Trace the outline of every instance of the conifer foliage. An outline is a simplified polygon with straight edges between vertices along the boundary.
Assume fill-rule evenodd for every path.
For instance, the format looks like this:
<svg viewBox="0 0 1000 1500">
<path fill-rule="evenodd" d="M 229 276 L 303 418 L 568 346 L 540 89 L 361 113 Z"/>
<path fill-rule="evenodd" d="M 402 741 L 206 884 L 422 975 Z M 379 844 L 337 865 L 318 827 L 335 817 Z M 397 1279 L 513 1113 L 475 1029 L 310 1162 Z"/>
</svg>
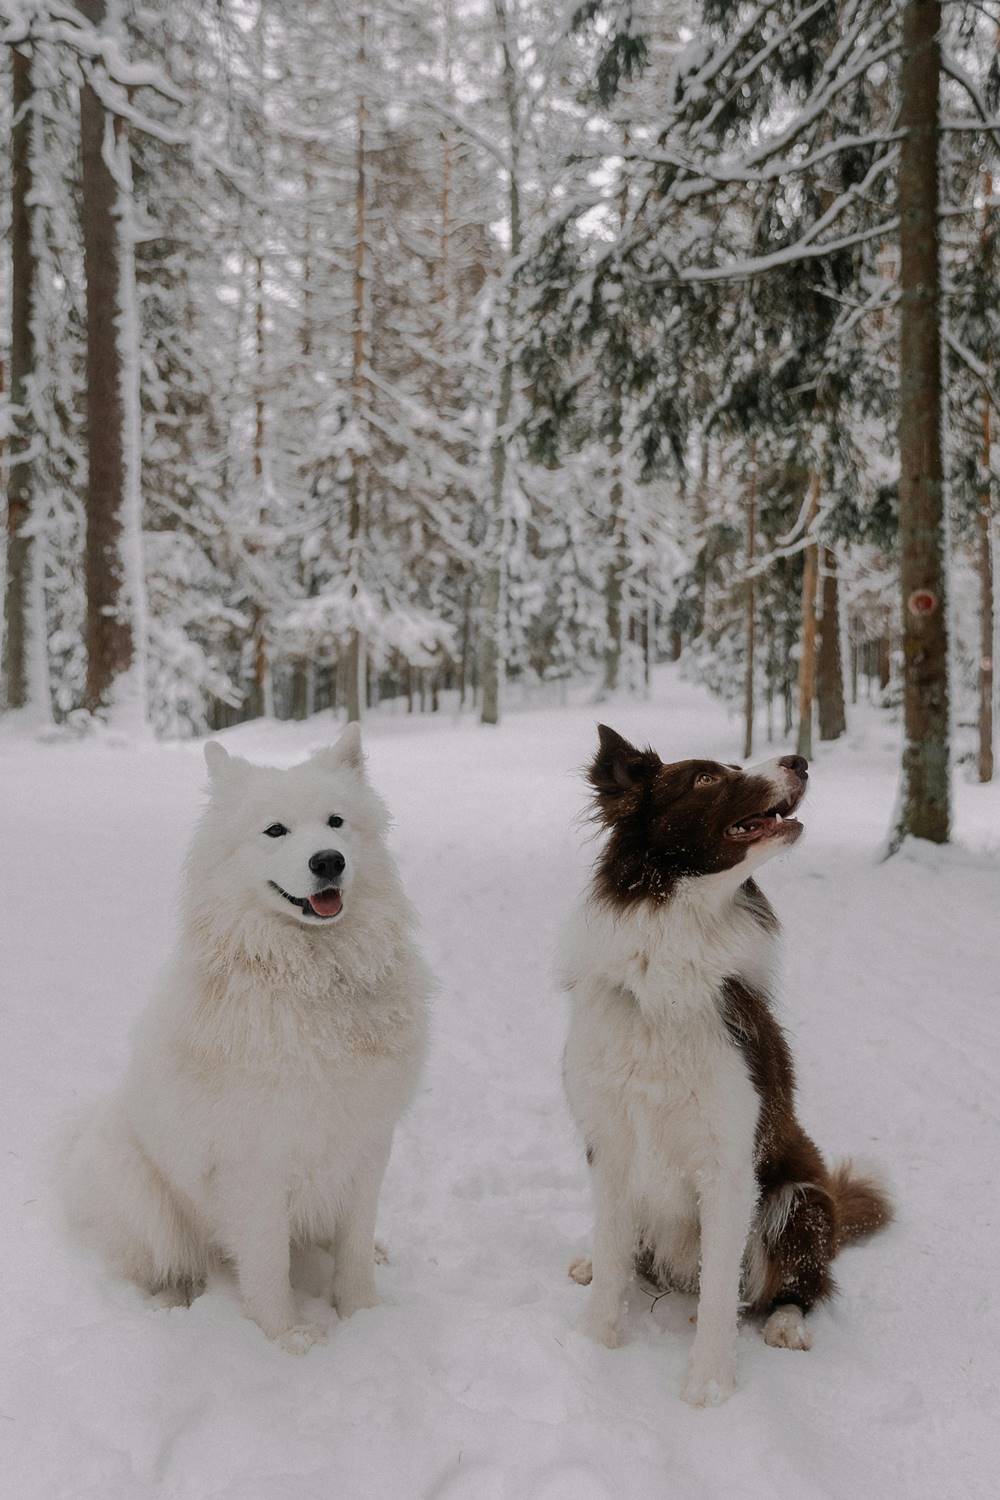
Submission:
<svg viewBox="0 0 1000 1500">
<path fill-rule="evenodd" d="M 315 0 L 75 0 L 0 0 L 2 49 L 0 196 L 7 249 L 0 262 L 0 471 L 6 508 L 2 703 L 13 715 L 80 733 L 110 723 L 172 736 L 202 733 L 253 715 L 302 716 L 330 707 L 357 719 L 380 701 L 413 712 L 449 705 L 497 725 L 511 700 L 584 685 L 594 698 L 646 691 L 655 662 L 672 657 L 733 703 L 748 756 L 766 739 L 814 753 L 844 733 L 862 694 L 905 720 L 900 836 L 948 837 L 950 765 L 992 777 L 998 310 L 995 158 L 1000 140 L 996 20 L 986 5 L 915 0 L 587 0 L 562 9 L 534 0 L 366 0 L 352 7 Z"/>
</svg>

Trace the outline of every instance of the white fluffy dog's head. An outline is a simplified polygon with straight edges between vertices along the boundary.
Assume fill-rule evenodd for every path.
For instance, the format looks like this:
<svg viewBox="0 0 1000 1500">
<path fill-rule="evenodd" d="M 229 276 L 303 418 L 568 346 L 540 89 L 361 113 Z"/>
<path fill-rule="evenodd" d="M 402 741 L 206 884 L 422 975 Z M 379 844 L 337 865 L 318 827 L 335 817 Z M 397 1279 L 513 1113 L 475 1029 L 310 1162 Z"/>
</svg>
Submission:
<svg viewBox="0 0 1000 1500">
<path fill-rule="evenodd" d="M 366 779 L 358 725 L 349 725 L 334 746 L 319 751 L 303 763 L 287 769 L 258 766 L 231 755 L 216 741 L 204 746 L 210 777 L 210 800 L 191 850 L 189 900 L 208 904 L 214 916 L 244 921 L 271 916 L 289 924 L 316 929 L 350 923 L 352 903 L 385 868 L 386 809 Z"/>
</svg>

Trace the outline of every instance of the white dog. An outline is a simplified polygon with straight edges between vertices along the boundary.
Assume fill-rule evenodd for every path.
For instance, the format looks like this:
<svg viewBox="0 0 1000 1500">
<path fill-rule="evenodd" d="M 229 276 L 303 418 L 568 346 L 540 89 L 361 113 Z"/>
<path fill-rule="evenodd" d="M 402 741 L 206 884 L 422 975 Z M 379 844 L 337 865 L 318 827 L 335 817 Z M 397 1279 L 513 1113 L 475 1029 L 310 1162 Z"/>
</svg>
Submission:
<svg viewBox="0 0 1000 1500">
<path fill-rule="evenodd" d="M 70 1214 L 122 1274 L 168 1299 L 189 1301 L 218 1257 L 233 1262 L 246 1310 L 268 1336 L 294 1352 L 304 1352 L 323 1330 L 300 1323 L 289 1279 L 290 1245 L 328 1242 L 334 1254 L 333 1299 L 341 1318 L 375 1304 L 374 1237 L 377 1202 L 396 1123 L 414 1093 L 425 1049 L 430 978 L 414 940 L 414 917 L 386 843 L 388 813 L 364 774 L 359 731 L 351 725 L 335 746 L 288 770 L 254 766 L 210 742 L 205 748 L 212 792 L 187 860 L 180 941 L 156 996 L 140 1024 L 125 1082 L 94 1114 L 72 1146 L 66 1172 Z"/>
</svg>

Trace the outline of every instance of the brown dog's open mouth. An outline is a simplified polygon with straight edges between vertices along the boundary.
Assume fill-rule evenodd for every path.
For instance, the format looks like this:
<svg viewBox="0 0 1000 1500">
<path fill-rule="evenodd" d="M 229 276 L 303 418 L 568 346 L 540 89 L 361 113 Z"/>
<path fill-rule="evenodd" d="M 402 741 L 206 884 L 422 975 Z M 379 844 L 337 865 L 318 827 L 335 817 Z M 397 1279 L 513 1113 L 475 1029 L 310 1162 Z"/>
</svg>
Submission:
<svg viewBox="0 0 1000 1500">
<path fill-rule="evenodd" d="M 801 831 L 803 825 L 796 819 L 784 816 L 778 812 L 769 810 L 765 813 L 746 818 L 742 822 L 731 825 L 726 831 L 726 838 L 743 842 L 751 842 Z"/>
<path fill-rule="evenodd" d="M 773 805 L 762 812 L 748 816 L 726 828 L 725 837 L 730 840 L 749 843 L 771 838 L 797 836 L 802 830 L 802 824 L 791 816 L 804 794 L 804 790 Z"/>
</svg>

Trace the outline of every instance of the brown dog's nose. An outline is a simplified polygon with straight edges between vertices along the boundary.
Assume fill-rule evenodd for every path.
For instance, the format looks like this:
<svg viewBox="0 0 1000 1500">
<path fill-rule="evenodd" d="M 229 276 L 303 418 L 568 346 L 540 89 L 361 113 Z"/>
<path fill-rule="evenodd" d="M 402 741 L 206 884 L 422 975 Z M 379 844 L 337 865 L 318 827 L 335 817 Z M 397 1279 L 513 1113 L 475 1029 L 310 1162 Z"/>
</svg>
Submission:
<svg viewBox="0 0 1000 1500">
<path fill-rule="evenodd" d="M 794 755 L 790 755 L 781 758 L 779 762 L 780 766 L 791 770 L 801 778 L 806 779 L 808 775 L 808 761 L 803 757 Z"/>
</svg>

